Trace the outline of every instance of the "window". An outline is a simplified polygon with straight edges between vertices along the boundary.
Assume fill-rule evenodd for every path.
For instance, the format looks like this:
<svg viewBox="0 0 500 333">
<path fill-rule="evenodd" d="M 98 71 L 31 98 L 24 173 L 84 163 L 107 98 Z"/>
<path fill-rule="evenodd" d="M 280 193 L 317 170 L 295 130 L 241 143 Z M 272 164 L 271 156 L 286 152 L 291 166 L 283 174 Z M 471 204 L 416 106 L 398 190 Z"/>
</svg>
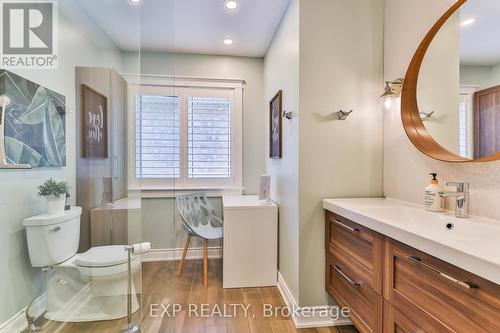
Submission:
<svg viewBox="0 0 500 333">
<path fill-rule="evenodd" d="M 459 104 L 459 150 L 460 156 L 465 157 L 469 157 L 469 139 L 470 141 L 468 130 L 468 111 L 467 107 L 468 107 L 466 100 L 466 96 L 461 94 L 460 98 L 461 100 Z"/>
<path fill-rule="evenodd" d="M 169 179 L 174 178 L 178 179 L 180 176 L 180 137 L 179 114 L 179 97 L 173 96 L 137 95 L 136 101 L 136 178 L 165 178 Z"/>
<path fill-rule="evenodd" d="M 477 89 L 476 86 L 460 86 L 459 105 L 459 155 L 463 157 L 472 159 L 474 154 L 473 135 L 473 98 L 474 94 Z"/>
<path fill-rule="evenodd" d="M 231 177 L 231 130 L 230 111 L 231 109 L 230 100 L 226 98 L 214 98 L 188 97 L 188 178 L 215 178 L 226 179 Z"/>
<path fill-rule="evenodd" d="M 242 81 L 237 82 L 221 80 L 220 84 L 215 80 L 188 80 L 188 82 L 179 82 L 176 78 L 175 85 L 159 82 L 159 79 L 146 80 L 148 84 L 143 79 L 138 83 L 131 85 L 131 105 L 133 110 L 130 119 L 134 119 L 133 128 L 135 145 L 131 149 L 130 154 L 133 158 L 129 180 L 132 186 L 162 190 L 183 188 L 194 189 L 213 189 L 223 187 L 241 187 L 242 133 L 241 129 L 242 107 Z"/>
</svg>

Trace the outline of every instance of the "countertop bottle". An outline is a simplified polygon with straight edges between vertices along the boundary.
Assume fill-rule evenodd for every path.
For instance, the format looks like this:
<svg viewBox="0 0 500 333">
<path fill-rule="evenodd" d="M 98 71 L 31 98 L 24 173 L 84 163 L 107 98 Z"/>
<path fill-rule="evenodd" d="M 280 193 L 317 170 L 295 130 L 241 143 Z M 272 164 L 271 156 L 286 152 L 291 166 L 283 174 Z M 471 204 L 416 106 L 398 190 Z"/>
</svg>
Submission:
<svg viewBox="0 0 500 333">
<path fill-rule="evenodd" d="M 431 184 L 425 188 L 425 210 L 433 212 L 444 212 L 444 198 L 439 195 L 439 192 L 442 192 L 443 190 L 439 184 L 437 177 L 437 173 L 429 173 L 432 177 Z"/>
</svg>

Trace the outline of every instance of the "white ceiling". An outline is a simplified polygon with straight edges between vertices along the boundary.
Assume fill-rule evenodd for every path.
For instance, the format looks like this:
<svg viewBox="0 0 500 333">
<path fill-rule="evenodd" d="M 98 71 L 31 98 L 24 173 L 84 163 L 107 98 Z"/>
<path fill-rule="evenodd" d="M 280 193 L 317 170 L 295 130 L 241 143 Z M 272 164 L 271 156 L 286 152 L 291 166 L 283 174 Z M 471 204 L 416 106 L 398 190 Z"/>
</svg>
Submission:
<svg viewBox="0 0 500 333">
<path fill-rule="evenodd" d="M 468 65 L 495 65 L 500 63 L 500 0 L 469 0 L 462 6 L 460 11 L 461 21 L 468 18 L 477 17 L 478 19 L 474 24 L 465 27 L 461 27 L 461 63 Z"/>
<path fill-rule="evenodd" d="M 97 0 L 75 0 L 87 13 L 91 18 L 115 43 L 119 48 L 129 51 L 137 51 L 140 38 L 141 49 L 151 51 L 185 52 L 194 53 L 260 57 L 264 56 L 290 0 L 239 0 L 239 8 L 234 12 L 230 12 L 225 9 L 224 0 L 142 0 L 141 5 L 132 5 L 126 0 L 99 0 L 96 6 Z M 224 38 L 230 38 L 234 41 L 232 45 L 228 46 L 223 43 Z"/>
</svg>

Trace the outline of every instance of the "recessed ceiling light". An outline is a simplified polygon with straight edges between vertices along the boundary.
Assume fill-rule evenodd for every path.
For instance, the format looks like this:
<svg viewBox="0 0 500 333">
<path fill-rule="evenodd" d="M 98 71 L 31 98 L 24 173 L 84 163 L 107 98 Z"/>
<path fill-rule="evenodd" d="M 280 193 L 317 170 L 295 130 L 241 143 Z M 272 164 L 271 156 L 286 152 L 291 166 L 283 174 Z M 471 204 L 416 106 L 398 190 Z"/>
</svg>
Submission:
<svg viewBox="0 0 500 333">
<path fill-rule="evenodd" d="M 238 3 L 236 0 L 225 0 L 225 7 L 229 10 L 236 10 L 239 4 Z"/>
<path fill-rule="evenodd" d="M 229 45 L 233 44 L 233 40 L 228 38 L 226 39 L 224 39 L 224 44 Z"/>
<path fill-rule="evenodd" d="M 461 26 L 468 26 L 473 24 L 479 19 L 476 17 L 471 17 L 473 18 L 468 18 L 464 20 L 461 22 Z"/>
<path fill-rule="evenodd" d="M 135 4 L 140 4 L 142 0 L 128 0 L 130 3 Z"/>
</svg>

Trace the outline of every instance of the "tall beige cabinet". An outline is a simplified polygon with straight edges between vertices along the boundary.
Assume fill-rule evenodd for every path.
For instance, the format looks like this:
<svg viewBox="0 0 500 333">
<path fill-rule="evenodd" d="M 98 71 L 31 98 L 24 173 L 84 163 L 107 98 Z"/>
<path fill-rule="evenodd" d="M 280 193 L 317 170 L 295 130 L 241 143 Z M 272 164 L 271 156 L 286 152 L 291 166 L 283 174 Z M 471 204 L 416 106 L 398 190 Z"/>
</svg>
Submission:
<svg viewBox="0 0 500 333">
<path fill-rule="evenodd" d="M 76 74 L 76 155 L 76 204 L 83 209 L 81 222 L 80 245 L 79 251 L 84 251 L 90 248 L 90 210 L 101 205 L 103 187 L 103 177 L 112 177 L 113 187 L 113 199 L 118 200 L 127 196 L 127 82 L 115 70 L 103 68 L 76 67 Z M 108 158 L 84 158 L 82 150 L 83 139 L 82 134 L 82 85 L 85 85 L 107 98 L 108 120 L 107 124 L 108 138 Z"/>
</svg>

